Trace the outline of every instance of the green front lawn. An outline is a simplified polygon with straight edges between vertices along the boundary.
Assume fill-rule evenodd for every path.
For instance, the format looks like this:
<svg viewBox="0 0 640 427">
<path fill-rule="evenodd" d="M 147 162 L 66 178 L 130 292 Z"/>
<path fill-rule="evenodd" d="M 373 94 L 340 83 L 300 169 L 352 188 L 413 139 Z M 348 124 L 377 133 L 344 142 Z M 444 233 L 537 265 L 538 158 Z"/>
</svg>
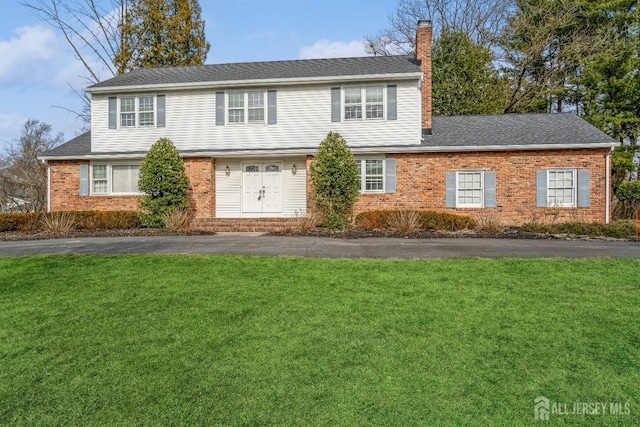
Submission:
<svg viewBox="0 0 640 427">
<path fill-rule="evenodd" d="M 629 415 L 551 415 L 551 425 L 629 425 L 640 424 L 640 260 L 431 260 L 427 261 L 353 260 L 211 256 L 51 256 L 0 259 L 0 425 L 388 425 L 524 425 L 549 424 L 534 420 L 534 398 L 542 395 L 558 403 L 597 402 L 629 404 Z"/>
</svg>

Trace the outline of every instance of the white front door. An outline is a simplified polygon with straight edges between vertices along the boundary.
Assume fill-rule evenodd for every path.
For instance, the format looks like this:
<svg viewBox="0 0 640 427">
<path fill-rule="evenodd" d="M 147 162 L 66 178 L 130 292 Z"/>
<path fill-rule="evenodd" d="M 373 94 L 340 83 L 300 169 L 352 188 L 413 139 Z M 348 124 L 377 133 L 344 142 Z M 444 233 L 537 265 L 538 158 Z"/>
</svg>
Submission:
<svg viewBox="0 0 640 427">
<path fill-rule="evenodd" d="M 282 164 L 277 162 L 266 162 L 262 163 L 243 163 L 242 167 L 243 175 L 242 199 L 243 203 L 243 213 L 255 214 L 266 213 L 280 213 L 282 210 L 282 194 L 281 190 L 282 184 Z"/>
</svg>

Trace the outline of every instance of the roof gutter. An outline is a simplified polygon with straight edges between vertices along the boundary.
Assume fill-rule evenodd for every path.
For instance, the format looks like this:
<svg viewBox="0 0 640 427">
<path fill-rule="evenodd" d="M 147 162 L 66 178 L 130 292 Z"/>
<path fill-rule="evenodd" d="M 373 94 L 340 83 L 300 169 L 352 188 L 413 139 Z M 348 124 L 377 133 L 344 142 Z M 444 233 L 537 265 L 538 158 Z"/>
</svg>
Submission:
<svg viewBox="0 0 640 427">
<path fill-rule="evenodd" d="M 351 151 L 356 154 L 423 153 L 479 152 L 552 150 L 613 148 L 619 145 L 619 142 L 607 143 L 557 144 L 541 144 L 521 146 L 516 145 L 470 146 L 459 147 L 443 146 L 377 146 L 351 147 Z M 318 147 L 301 147 L 293 148 L 253 150 L 216 150 L 180 151 L 181 156 L 186 158 L 201 157 L 234 157 L 251 156 L 268 157 L 302 155 L 314 155 Z M 83 160 L 116 159 L 138 159 L 144 157 L 146 152 L 138 152 L 125 153 L 94 153 L 72 156 L 39 156 L 40 160 L 68 160 L 72 159 Z"/>
<path fill-rule="evenodd" d="M 383 74 L 373 75 L 359 75 L 310 77 L 296 78 L 254 79 L 245 80 L 213 81 L 181 83 L 138 85 L 131 85 L 100 87 L 88 87 L 83 91 L 90 94 L 125 93 L 144 91 L 173 90 L 214 89 L 233 87 L 247 87 L 284 86 L 318 84 L 322 84 L 339 82 L 364 81 L 370 82 L 377 81 L 419 80 L 422 76 L 422 72 L 414 72 L 410 73 Z"/>
</svg>

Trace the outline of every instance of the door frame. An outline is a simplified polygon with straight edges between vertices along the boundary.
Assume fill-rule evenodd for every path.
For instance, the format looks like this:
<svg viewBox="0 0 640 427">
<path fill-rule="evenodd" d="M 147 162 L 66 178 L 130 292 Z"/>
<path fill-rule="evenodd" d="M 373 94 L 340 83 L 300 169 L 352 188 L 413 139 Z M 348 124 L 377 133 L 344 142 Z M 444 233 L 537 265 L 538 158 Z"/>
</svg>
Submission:
<svg viewBox="0 0 640 427">
<path fill-rule="evenodd" d="M 240 165 L 241 169 L 240 203 L 240 209 L 241 217 L 251 218 L 270 217 L 283 217 L 284 197 L 283 186 L 284 188 L 283 172 L 284 162 L 281 160 L 255 159 L 255 161 L 241 161 Z M 279 175 L 280 195 L 280 212 L 245 212 L 244 201 L 245 169 L 245 166 L 254 165 L 260 165 L 260 174 L 266 173 L 264 167 L 270 164 L 278 165 L 280 169 Z"/>
</svg>

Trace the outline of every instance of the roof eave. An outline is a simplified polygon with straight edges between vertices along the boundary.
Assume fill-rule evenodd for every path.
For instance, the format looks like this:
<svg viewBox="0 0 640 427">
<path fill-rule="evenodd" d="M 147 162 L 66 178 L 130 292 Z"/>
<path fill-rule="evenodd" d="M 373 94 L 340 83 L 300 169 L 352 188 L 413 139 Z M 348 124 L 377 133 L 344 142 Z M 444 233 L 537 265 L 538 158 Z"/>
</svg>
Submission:
<svg viewBox="0 0 640 427">
<path fill-rule="evenodd" d="M 331 76 L 296 78 L 257 79 L 243 80 L 215 81 L 163 84 L 133 85 L 102 87 L 88 87 L 84 91 L 89 94 L 124 93 L 141 91 L 160 90 L 183 90 L 240 87 L 292 86 L 295 85 L 318 84 L 341 82 L 387 81 L 419 80 L 422 76 L 422 72 L 413 72 L 409 73 L 399 73 L 379 74 L 361 75 Z"/>
<path fill-rule="evenodd" d="M 611 143 L 550 144 L 518 145 L 457 146 L 427 146 L 423 145 L 417 146 L 382 146 L 352 147 L 351 151 L 356 154 L 365 153 L 402 153 L 457 152 L 516 151 L 587 149 L 613 148 L 619 146 L 618 142 Z M 309 155 L 315 153 L 317 147 L 303 147 L 301 148 L 289 148 L 274 150 L 204 150 L 181 152 L 181 156 L 186 158 L 199 157 L 223 157 L 258 156 Z M 145 156 L 146 152 L 133 152 L 129 153 L 94 153 L 72 156 L 41 156 L 37 158 L 44 161 L 59 160 L 90 160 L 113 159 L 138 159 Z"/>
</svg>

